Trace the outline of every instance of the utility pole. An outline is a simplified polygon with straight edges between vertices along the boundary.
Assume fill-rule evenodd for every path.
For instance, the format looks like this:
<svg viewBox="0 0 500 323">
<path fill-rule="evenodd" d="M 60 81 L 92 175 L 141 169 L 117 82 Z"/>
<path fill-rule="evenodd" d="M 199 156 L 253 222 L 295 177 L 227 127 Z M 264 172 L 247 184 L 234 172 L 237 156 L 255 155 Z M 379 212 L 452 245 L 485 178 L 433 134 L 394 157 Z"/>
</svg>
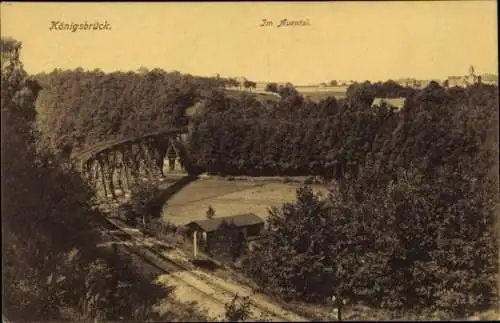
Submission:
<svg viewBox="0 0 500 323">
<path fill-rule="evenodd" d="M 342 315 L 343 307 L 346 303 L 347 302 L 339 297 L 332 296 L 331 299 L 331 301 L 334 306 L 334 312 L 336 312 L 337 316 L 337 321 L 342 321 Z"/>
</svg>

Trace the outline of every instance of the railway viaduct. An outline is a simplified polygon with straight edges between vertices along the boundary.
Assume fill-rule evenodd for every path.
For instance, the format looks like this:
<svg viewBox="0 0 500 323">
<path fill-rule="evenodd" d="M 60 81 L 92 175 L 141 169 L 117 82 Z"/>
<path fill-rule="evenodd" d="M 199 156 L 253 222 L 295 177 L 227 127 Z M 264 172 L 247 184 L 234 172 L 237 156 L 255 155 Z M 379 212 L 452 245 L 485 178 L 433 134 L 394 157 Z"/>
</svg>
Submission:
<svg viewBox="0 0 500 323">
<path fill-rule="evenodd" d="M 202 92 L 198 103 L 191 107 L 187 108 L 186 116 L 188 120 L 188 125 L 170 128 L 133 137 L 102 142 L 77 152 L 72 153 L 70 157 L 84 176 L 100 191 L 108 198 L 115 199 L 117 192 L 129 192 L 132 186 L 144 178 L 160 178 L 168 174 L 187 175 L 195 175 L 199 172 L 193 167 L 185 146 L 185 141 L 189 132 L 190 117 L 199 110 L 209 96 L 209 92 Z M 258 101 L 273 100 L 279 100 L 279 96 L 257 97 Z"/>
<path fill-rule="evenodd" d="M 158 178 L 169 174 L 185 174 L 193 172 L 185 147 L 184 141 L 189 129 L 186 126 L 149 133 L 139 136 L 104 142 L 98 144 L 76 153 L 72 157 L 73 161 L 84 176 L 99 190 L 108 198 L 116 198 L 116 192 L 128 192 L 132 186 L 143 178 L 153 177 Z"/>
</svg>

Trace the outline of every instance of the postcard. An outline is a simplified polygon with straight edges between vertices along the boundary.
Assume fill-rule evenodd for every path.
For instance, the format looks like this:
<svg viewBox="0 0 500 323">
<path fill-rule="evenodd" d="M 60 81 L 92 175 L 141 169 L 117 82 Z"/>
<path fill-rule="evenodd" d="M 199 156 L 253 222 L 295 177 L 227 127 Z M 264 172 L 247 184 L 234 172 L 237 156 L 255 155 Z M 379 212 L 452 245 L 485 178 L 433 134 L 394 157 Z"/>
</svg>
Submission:
<svg viewBox="0 0 500 323">
<path fill-rule="evenodd" d="M 500 320 L 498 308 L 498 227 L 498 66 L 497 1 L 190 2 L 161 2 L 43 3 L 1 2 L 2 213 L 3 287 L 2 319 L 6 322 L 41 321 L 237 321 L 448 320 Z"/>
</svg>

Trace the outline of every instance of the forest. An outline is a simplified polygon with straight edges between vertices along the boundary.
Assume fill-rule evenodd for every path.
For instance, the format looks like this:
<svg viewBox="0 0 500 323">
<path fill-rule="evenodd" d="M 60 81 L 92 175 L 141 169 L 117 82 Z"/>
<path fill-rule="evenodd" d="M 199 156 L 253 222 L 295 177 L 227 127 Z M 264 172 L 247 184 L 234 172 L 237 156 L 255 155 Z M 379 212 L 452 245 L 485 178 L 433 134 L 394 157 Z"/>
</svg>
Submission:
<svg viewBox="0 0 500 323">
<path fill-rule="evenodd" d="M 104 141 L 136 136 L 154 131 L 186 124 L 185 111 L 212 89 L 217 89 L 234 80 L 198 77 L 174 71 L 168 72 L 158 69 L 140 69 L 136 72 L 118 72 L 106 74 L 99 70 L 87 71 L 80 68 L 71 71 L 55 70 L 53 72 L 34 75 L 33 79 L 43 88 L 37 100 L 38 128 L 42 134 L 40 145 L 55 152 L 68 151 L 85 147 Z"/>
<path fill-rule="evenodd" d="M 2 38 L 1 45 L 2 62 L 1 71 L 2 177 L 2 288 L 2 318 L 15 322 L 33 322 L 42 319 L 50 321 L 112 321 L 123 320 L 148 321 L 207 321 L 207 316 L 196 307 L 179 303 L 171 297 L 170 291 L 153 283 L 151 274 L 145 274 L 138 269 L 131 256 L 115 248 L 98 247 L 102 240 L 99 231 L 105 229 L 104 214 L 95 207 L 95 191 L 74 168 L 62 165 L 58 156 L 40 146 L 41 136 L 36 126 L 38 116 L 34 106 L 42 86 L 32 77 L 27 74 L 20 59 L 21 43 L 15 40 Z M 161 313 L 155 310 L 156 305 L 167 302 L 172 307 Z"/>
<path fill-rule="evenodd" d="M 238 104 L 234 99 L 219 95 L 206 102 L 205 110 L 193 119 L 196 126 L 189 143 L 190 154 L 209 172 L 224 175 L 315 175 L 335 180 L 330 196 L 322 199 L 305 186 L 297 192 L 297 201 L 271 210 L 268 225 L 270 230 L 266 244 L 258 252 L 250 254 L 244 267 L 251 277 L 268 291 L 288 298 L 322 303 L 333 295 L 354 304 L 363 303 L 373 307 L 403 311 L 428 311 L 445 318 L 460 318 L 496 306 L 498 299 L 497 275 L 498 271 L 498 224 L 495 219 L 498 214 L 498 86 L 476 84 L 466 88 L 444 88 L 432 81 L 426 88 L 407 93 L 405 105 L 400 111 L 387 105 L 371 106 L 377 91 L 369 82 L 351 87 L 346 100 L 326 99 L 317 105 L 304 99 L 292 90 L 275 106 L 264 106 L 245 95 Z"/>
<path fill-rule="evenodd" d="M 297 93 L 291 91 L 289 95 L 284 95 L 279 103 L 273 106 L 260 104 L 247 95 L 239 101 L 219 95 L 207 100 L 204 111 L 193 118 L 194 128 L 188 146 L 192 159 L 211 173 L 233 175 L 270 175 L 274 176 L 311 175 L 340 179 L 348 175 L 355 175 L 364 163 L 375 163 L 388 174 L 398 167 L 418 168 L 427 173 L 438 169 L 442 166 L 458 163 L 465 158 L 483 158 L 477 154 L 488 136 L 493 134 L 495 128 L 493 122 L 496 111 L 496 86 L 479 85 L 466 89 L 445 89 L 432 82 L 427 88 L 408 97 L 404 108 L 400 111 L 386 105 L 372 106 L 374 95 L 362 87 L 351 92 L 346 100 L 326 99 L 318 104 L 305 100 Z"/>
<path fill-rule="evenodd" d="M 306 186 L 297 191 L 297 201 L 270 210 L 268 240 L 258 252 L 248 257 L 247 274 L 270 292 L 292 299 L 321 302 L 334 295 L 353 303 L 362 302 L 374 307 L 399 310 L 429 310 L 446 313 L 447 317 L 460 317 L 494 306 L 498 300 L 498 225 L 495 221 L 498 211 L 498 86 L 478 84 L 465 88 L 445 88 L 434 82 L 420 90 L 401 87 L 393 82 L 355 84 L 349 87 L 346 99 L 328 98 L 318 103 L 305 99 L 289 83 L 274 90 L 281 95 L 279 102 L 261 102 L 250 93 L 227 95 L 221 88 L 235 80 L 205 78 L 161 70 L 108 73 L 80 69 L 27 76 L 18 57 L 19 43 L 2 43 L 2 54 L 11 52 L 9 63 L 2 67 L 2 136 L 2 167 L 8 171 L 2 183 L 10 189 L 3 192 L 2 215 L 10 235 L 6 276 L 8 280 L 10 312 L 13 317 L 33 307 L 32 318 L 49 313 L 56 318 L 65 316 L 55 310 L 62 308 L 85 308 L 81 315 L 114 319 L 125 316 L 141 319 L 147 314 L 130 313 L 125 303 L 120 313 L 105 313 L 107 301 L 83 306 L 69 287 L 83 284 L 72 280 L 80 276 L 67 274 L 78 270 L 99 280 L 100 273 L 115 270 L 109 258 L 92 249 L 90 190 L 78 174 L 58 168 L 57 155 L 105 141 L 189 123 L 192 129 L 186 148 L 195 165 L 211 174 L 261 176 L 319 176 L 332 185 L 330 197 L 320 198 Z M 47 272 L 62 270 L 61 286 L 55 289 L 67 296 L 40 303 L 41 295 L 54 295 Z M 122 292 L 131 296 L 134 288 L 153 288 L 123 268 L 119 273 L 128 276 L 107 281 L 116 290 L 121 278 L 138 282 Z M 373 106 L 374 97 L 406 97 L 405 106 L 400 110 L 385 104 Z M 63 259 L 76 245 L 90 249 L 72 264 Z M 188 120 L 185 115 L 186 109 L 201 100 L 203 106 Z M 17 194 L 34 191 L 21 201 Z"/>
</svg>

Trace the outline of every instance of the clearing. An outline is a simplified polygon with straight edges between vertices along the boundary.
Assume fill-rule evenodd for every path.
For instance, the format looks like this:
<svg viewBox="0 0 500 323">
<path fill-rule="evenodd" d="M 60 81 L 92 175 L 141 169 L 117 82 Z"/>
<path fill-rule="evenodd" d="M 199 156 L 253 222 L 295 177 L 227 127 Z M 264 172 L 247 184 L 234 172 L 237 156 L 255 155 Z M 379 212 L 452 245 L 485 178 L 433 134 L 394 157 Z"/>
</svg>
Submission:
<svg viewBox="0 0 500 323">
<path fill-rule="evenodd" d="M 271 207 L 278 207 L 287 202 L 293 202 L 296 198 L 296 189 L 302 185 L 296 182 L 286 183 L 269 180 L 261 180 L 257 179 L 247 180 L 230 180 L 219 178 L 200 178 L 184 187 L 169 199 L 163 209 L 163 218 L 165 222 L 169 222 L 178 225 L 183 225 L 195 220 L 202 220 L 206 218 L 206 212 L 209 206 L 213 207 L 216 217 L 229 216 L 242 213 L 254 213 L 264 219 L 268 217 L 268 209 Z M 311 186 L 313 190 L 326 193 L 325 186 L 315 184 Z"/>
</svg>

